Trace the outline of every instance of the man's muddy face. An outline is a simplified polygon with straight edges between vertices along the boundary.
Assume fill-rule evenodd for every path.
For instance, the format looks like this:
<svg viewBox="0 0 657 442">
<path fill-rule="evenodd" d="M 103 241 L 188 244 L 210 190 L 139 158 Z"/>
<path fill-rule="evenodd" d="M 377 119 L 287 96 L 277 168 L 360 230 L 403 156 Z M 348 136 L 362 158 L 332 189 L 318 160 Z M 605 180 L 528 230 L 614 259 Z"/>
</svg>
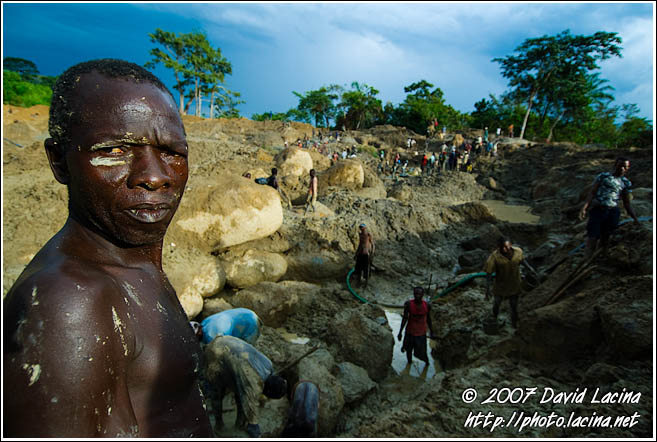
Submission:
<svg viewBox="0 0 657 442">
<path fill-rule="evenodd" d="M 616 168 L 615 173 L 618 176 L 624 176 L 629 171 L 630 167 L 630 161 L 617 161 L 615 167 Z"/>
<path fill-rule="evenodd" d="M 76 97 L 71 134 L 71 145 L 67 146 L 66 162 L 70 174 L 69 189 L 71 211 L 81 222 L 90 222 L 108 237 L 132 245 L 152 244 L 161 241 L 182 197 L 188 176 L 187 143 L 183 125 L 174 101 L 167 93 L 150 83 L 136 83 L 120 78 L 110 78 L 94 72 L 80 76 L 78 83 L 79 93 Z"/>
</svg>

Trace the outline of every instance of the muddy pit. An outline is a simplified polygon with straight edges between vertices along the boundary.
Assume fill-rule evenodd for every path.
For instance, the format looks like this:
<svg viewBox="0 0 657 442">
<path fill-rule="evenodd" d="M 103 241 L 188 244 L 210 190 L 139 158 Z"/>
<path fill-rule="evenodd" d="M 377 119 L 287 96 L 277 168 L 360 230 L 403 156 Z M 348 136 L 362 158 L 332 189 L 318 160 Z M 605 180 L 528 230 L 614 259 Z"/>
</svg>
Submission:
<svg viewBox="0 0 657 442">
<path fill-rule="evenodd" d="M 529 437 L 650 437 L 653 425 L 653 222 L 619 227 L 608 253 L 588 276 L 572 286 L 553 305 L 547 302 L 582 260 L 582 250 L 572 253 L 584 240 L 585 224 L 575 217 L 594 175 L 609 168 L 620 154 L 632 158 L 633 205 L 639 216 L 653 216 L 653 155 L 650 149 L 611 150 L 583 148 L 571 143 L 539 144 L 503 138 L 497 158 L 479 158 L 472 174 L 455 172 L 427 177 L 396 178 L 378 173 L 374 146 L 414 158 L 403 149 L 409 131 L 388 126 L 340 135 L 346 144 L 328 143 L 330 150 L 359 145 L 357 160 L 365 171 L 365 187 L 356 189 L 340 184 L 320 190 L 321 211 L 304 216 L 302 202 L 306 176 L 284 182 L 296 205 L 283 211 L 283 221 L 277 232 L 249 243 L 214 249 L 171 228 L 165 240 L 165 269 L 196 276 L 202 267 L 194 259 L 223 263 L 247 249 L 281 255 L 287 262 L 287 272 L 276 280 L 245 288 L 226 285 L 204 298 L 197 320 L 226 307 L 246 307 L 247 291 L 270 300 L 275 292 L 286 298 L 258 314 L 268 318 L 256 346 L 279 368 L 317 344 L 321 348 L 286 374 L 292 381 L 301 377 L 317 382 L 322 390 L 320 433 L 323 437 L 358 438 Z M 41 144 L 47 135 L 47 108 L 22 109 L 5 106 L 3 153 L 3 295 L 39 248 L 62 226 L 66 216 L 66 189 L 52 179 Z M 416 360 L 408 367 L 397 340 L 403 302 L 411 297 L 413 285 L 430 286 L 431 297 L 478 271 L 501 234 L 523 249 L 528 259 L 545 277 L 524 292 L 519 304 L 520 323 L 516 331 L 510 325 L 507 304 L 503 302 L 497 328 L 487 322 L 492 302 L 484 300 L 484 278 L 476 278 L 432 302 L 432 317 L 437 339 L 429 341 L 430 366 Z M 242 120 L 207 120 L 184 117 L 190 148 L 190 178 L 183 202 L 200 197 L 202 187 L 224 172 L 269 171 L 284 144 L 313 133 L 310 125 Z M 640 415 L 632 426 L 544 426 L 467 427 L 468 416 L 479 411 L 510 419 L 516 413 L 585 417 L 594 415 L 609 417 Z M 356 299 L 346 288 L 345 277 L 353 262 L 358 223 L 365 221 L 376 242 L 375 267 L 367 289 L 357 291 L 368 303 Z M 525 404 L 499 403 L 481 404 L 492 388 L 588 392 L 581 403 L 543 403 L 531 396 Z M 287 399 L 262 401 L 260 425 L 264 436 L 277 437 L 285 422 Z M 638 403 L 591 403 L 594 390 L 640 392 Z M 224 401 L 226 427 L 216 433 L 218 437 L 246 437 L 246 433 L 233 427 L 235 405 L 231 396 Z M 314 166 L 321 173 L 330 168 L 329 160 L 313 153 Z M 473 403 L 463 402 L 462 393 L 472 387 L 479 395 Z M 189 288 L 169 275 L 179 295 Z M 351 382 L 345 373 L 359 373 Z M 424 146 L 423 136 L 414 137 Z"/>
</svg>

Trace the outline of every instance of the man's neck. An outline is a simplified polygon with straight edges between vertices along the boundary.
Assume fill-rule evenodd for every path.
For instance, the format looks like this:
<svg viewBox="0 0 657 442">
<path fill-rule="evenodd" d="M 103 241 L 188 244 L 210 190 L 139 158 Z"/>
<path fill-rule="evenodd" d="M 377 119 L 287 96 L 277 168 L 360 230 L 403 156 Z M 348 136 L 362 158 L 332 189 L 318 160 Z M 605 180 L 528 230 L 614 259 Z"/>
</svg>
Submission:
<svg viewBox="0 0 657 442">
<path fill-rule="evenodd" d="M 100 264 L 134 268 L 150 268 L 154 266 L 161 270 L 162 264 L 162 239 L 158 243 L 132 246 L 127 244 L 121 244 L 118 240 L 114 241 L 93 229 L 88 227 L 69 215 L 65 225 L 60 232 L 62 240 L 62 252 L 81 259 L 95 262 Z"/>
</svg>

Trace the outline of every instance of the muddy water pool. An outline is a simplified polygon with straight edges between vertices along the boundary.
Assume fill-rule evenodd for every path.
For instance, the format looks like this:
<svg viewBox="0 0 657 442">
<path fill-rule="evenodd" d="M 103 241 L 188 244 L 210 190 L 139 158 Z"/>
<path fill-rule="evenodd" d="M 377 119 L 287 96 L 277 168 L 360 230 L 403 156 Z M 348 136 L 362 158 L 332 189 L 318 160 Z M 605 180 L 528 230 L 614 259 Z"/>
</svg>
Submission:
<svg viewBox="0 0 657 442">
<path fill-rule="evenodd" d="M 499 200 L 482 200 L 481 203 L 487 206 L 495 216 L 499 220 L 516 223 L 521 223 L 538 224 L 540 220 L 540 216 L 534 215 L 530 212 L 531 208 L 532 207 L 520 205 L 512 205 Z"/>
</svg>

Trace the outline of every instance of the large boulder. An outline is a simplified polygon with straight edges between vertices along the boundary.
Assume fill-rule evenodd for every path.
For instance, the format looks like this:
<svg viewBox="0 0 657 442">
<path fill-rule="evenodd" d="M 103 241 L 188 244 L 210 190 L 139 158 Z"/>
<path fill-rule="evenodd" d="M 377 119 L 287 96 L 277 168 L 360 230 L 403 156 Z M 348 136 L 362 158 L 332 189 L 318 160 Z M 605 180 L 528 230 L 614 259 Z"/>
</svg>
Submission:
<svg viewBox="0 0 657 442">
<path fill-rule="evenodd" d="M 479 225 L 485 223 L 496 223 L 496 217 L 488 207 L 482 203 L 478 202 L 468 202 L 460 205 L 450 206 L 451 210 L 460 216 L 465 223 L 471 223 Z"/>
<path fill-rule="evenodd" d="M 330 327 L 331 331 L 329 339 L 337 345 L 337 350 L 343 360 L 347 361 L 366 368 L 369 377 L 377 383 L 387 376 L 392 360 L 394 344 L 394 339 L 383 310 L 370 304 L 364 304 L 358 307 L 345 310 L 337 314 Z"/>
<path fill-rule="evenodd" d="M 308 175 L 309 171 L 313 168 L 313 161 L 309 153 L 296 147 L 292 147 L 285 149 L 276 155 L 275 160 L 280 176 L 292 175 L 297 176 L 303 176 Z"/>
<path fill-rule="evenodd" d="M 452 141 L 452 145 L 459 147 L 464 144 L 464 138 L 461 134 L 457 133 L 454 137 Z"/>
<path fill-rule="evenodd" d="M 276 190 L 268 186 L 259 185 L 236 174 L 225 173 L 218 176 L 204 179 L 203 184 L 194 183 L 193 190 L 186 194 L 167 234 L 168 238 L 175 243 L 185 244 L 209 252 L 249 241 L 266 237 L 277 231 L 283 220 L 283 213 L 279 195 Z"/>
<path fill-rule="evenodd" d="M 387 194 L 385 186 L 382 180 L 368 167 L 363 167 L 364 176 L 363 183 L 363 187 L 355 190 L 355 194 L 363 198 L 380 199 L 386 198 Z"/>
<path fill-rule="evenodd" d="M 333 374 L 335 363 L 330 353 L 326 349 L 321 349 L 301 360 L 298 366 L 298 379 L 310 381 L 317 385 L 320 391 L 319 421 L 318 436 L 323 437 L 329 437 L 335 435 L 335 428 L 345 403 L 344 397 L 340 381 Z"/>
<path fill-rule="evenodd" d="M 278 283 L 270 282 L 263 282 L 238 292 L 228 300 L 232 306 L 247 308 L 257 313 L 265 325 L 276 328 L 285 325 L 286 318 L 307 304 L 319 287 L 313 284 L 294 281 L 283 281 Z"/>
<path fill-rule="evenodd" d="M 303 127 L 298 125 L 294 125 L 290 124 L 290 125 L 283 128 L 282 133 L 282 138 L 286 141 L 291 144 L 296 143 L 297 140 L 303 139 L 304 135 L 309 136 L 311 135 L 307 127 Z"/>
<path fill-rule="evenodd" d="M 226 275 L 224 270 L 217 258 L 200 250 L 177 247 L 175 243 L 167 243 L 163 249 L 163 268 L 176 292 L 181 303 L 188 317 L 192 318 L 199 314 L 203 308 L 203 298 L 210 297 L 222 290 L 226 281 Z"/>
<path fill-rule="evenodd" d="M 364 176 L 363 165 L 359 161 L 347 159 L 339 161 L 327 170 L 324 172 L 318 175 L 319 181 L 319 191 L 320 193 L 329 186 L 333 186 L 340 187 L 352 190 L 363 188 Z"/>
<path fill-rule="evenodd" d="M 349 135 L 342 135 L 340 140 L 342 144 L 344 144 L 352 146 L 357 144 L 357 140 L 351 136 Z"/>
<path fill-rule="evenodd" d="M 410 186 L 402 182 L 398 182 L 390 188 L 390 189 L 387 193 L 387 197 L 394 198 L 400 201 L 409 201 L 412 195 L 412 190 Z"/>
<path fill-rule="evenodd" d="M 177 295 L 180 303 L 183 308 L 188 319 L 193 319 L 202 311 L 204 302 L 200 294 L 196 293 L 192 291 L 188 291 Z"/>
<path fill-rule="evenodd" d="M 288 267 L 283 279 L 317 282 L 345 277 L 350 268 L 353 263 L 351 260 L 345 260 L 343 256 L 330 250 L 322 250 L 315 253 L 302 250 L 290 253 L 286 257 Z"/>
<path fill-rule="evenodd" d="M 203 309 L 199 316 L 199 320 L 203 321 L 202 320 L 214 314 L 219 313 L 223 311 L 229 310 L 235 308 L 220 295 L 213 297 L 203 299 Z"/>
<path fill-rule="evenodd" d="M 343 362 L 337 365 L 339 369 L 338 376 L 338 380 L 340 381 L 346 403 L 351 403 L 360 401 L 377 387 L 377 384 L 370 379 L 365 369 L 349 362 Z"/>
<path fill-rule="evenodd" d="M 226 277 L 226 281 L 231 287 L 238 288 L 243 288 L 252 286 L 264 281 L 276 282 L 287 272 L 287 262 L 281 254 L 257 250 L 248 250 L 243 255 L 225 263 Z"/>
<path fill-rule="evenodd" d="M 313 163 L 313 167 L 314 167 L 316 171 L 323 171 L 331 167 L 331 161 L 328 156 L 314 150 L 309 150 L 308 152 L 311 157 Z"/>
</svg>

